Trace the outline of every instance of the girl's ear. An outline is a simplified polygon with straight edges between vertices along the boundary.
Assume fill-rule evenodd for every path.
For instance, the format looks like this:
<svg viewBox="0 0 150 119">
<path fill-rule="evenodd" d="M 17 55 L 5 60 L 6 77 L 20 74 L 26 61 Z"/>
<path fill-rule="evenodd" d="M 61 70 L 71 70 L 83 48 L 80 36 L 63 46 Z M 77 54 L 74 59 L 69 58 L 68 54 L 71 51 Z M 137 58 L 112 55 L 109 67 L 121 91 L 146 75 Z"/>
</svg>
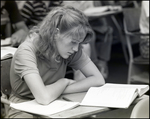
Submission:
<svg viewBox="0 0 150 119">
<path fill-rule="evenodd" d="M 59 34 L 59 28 L 56 28 L 55 33 L 55 34 Z"/>
<path fill-rule="evenodd" d="M 59 33 L 59 29 L 57 27 L 55 30 L 55 41 L 58 37 Z"/>
<path fill-rule="evenodd" d="M 56 31 L 59 32 L 59 28 L 56 28 Z"/>
</svg>

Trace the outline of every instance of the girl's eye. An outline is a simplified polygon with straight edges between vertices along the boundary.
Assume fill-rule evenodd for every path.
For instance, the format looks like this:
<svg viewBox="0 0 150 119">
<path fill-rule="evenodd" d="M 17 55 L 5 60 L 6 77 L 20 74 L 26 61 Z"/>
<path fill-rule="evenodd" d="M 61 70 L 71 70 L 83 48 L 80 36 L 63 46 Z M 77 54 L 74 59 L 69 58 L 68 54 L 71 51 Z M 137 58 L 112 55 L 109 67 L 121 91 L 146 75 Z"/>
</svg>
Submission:
<svg viewBox="0 0 150 119">
<path fill-rule="evenodd" d="M 76 42 L 72 41 L 72 44 L 78 44 Z"/>
</svg>

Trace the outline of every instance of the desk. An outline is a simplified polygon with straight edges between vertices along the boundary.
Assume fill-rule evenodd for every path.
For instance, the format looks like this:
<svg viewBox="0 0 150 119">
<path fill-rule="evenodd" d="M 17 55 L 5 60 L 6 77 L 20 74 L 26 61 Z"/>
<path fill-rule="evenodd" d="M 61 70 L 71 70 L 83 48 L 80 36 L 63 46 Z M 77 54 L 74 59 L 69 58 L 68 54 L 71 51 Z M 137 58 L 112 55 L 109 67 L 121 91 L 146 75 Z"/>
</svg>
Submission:
<svg viewBox="0 0 150 119">
<path fill-rule="evenodd" d="M 55 114 L 51 115 L 50 118 L 78 118 L 91 117 L 92 115 L 99 114 L 101 117 L 101 113 L 103 117 L 108 116 L 108 113 L 113 113 L 114 111 L 114 113 L 124 110 L 126 110 L 124 111 L 129 110 L 131 112 L 132 109 L 137 102 L 141 99 L 149 97 L 147 95 L 143 95 L 142 97 L 136 99 L 133 103 L 129 108 L 130 109 L 123 109 L 113 108 L 113 109 L 105 107 L 104 108 L 100 107 L 96 107 L 84 106 L 79 106 L 70 110 L 68 110 Z M 65 98 L 66 97 L 70 97 L 68 98 L 74 101 L 78 101 L 81 102 L 86 93 L 87 92 L 82 92 L 84 93 L 77 93 L 65 95 Z M 59 98 L 62 98 L 64 95 L 63 95 Z"/>
<path fill-rule="evenodd" d="M 94 18 L 98 18 L 107 16 L 111 16 L 117 14 L 122 13 L 122 9 L 118 10 L 110 11 L 106 11 L 98 13 L 85 14 L 89 19 L 90 20 Z"/>
<path fill-rule="evenodd" d="M 9 75 L 11 63 L 12 58 L 6 58 L 8 59 L 4 59 L 2 60 L 1 58 L 1 91 L 4 92 L 6 93 L 4 94 L 10 94 L 11 90 L 10 85 L 10 80 L 9 82 L 10 77 L 9 79 L 10 73 Z"/>
</svg>

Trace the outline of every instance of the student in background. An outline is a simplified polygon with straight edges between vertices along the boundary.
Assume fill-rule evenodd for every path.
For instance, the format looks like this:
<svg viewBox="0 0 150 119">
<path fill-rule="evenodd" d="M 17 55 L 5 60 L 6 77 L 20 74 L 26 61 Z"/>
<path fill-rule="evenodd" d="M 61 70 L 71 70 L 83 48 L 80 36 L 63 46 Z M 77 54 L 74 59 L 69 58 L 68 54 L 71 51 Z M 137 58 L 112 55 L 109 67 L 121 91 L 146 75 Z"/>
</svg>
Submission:
<svg viewBox="0 0 150 119">
<path fill-rule="evenodd" d="M 140 30 L 142 34 L 149 34 L 149 1 L 142 1 L 141 11 L 140 22 Z M 145 58 L 149 58 L 149 35 L 147 36 L 143 36 L 141 37 L 140 48 L 140 52 L 142 57 Z"/>
<path fill-rule="evenodd" d="M 17 103 L 25 101 L 32 99 L 35 99 L 39 104 L 46 105 L 58 98 L 61 94 L 74 93 L 86 91 L 92 86 L 102 86 L 105 82 L 101 74 L 97 68 L 87 55 L 87 54 L 82 51 L 81 45 L 90 41 L 93 37 L 93 32 L 91 28 L 85 15 L 80 11 L 71 7 L 56 7 L 50 12 L 38 26 L 34 27 L 31 30 L 28 37 L 18 48 L 12 60 L 10 76 L 10 81 L 12 88 L 12 93 L 9 99 L 12 102 Z M 86 78 L 82 80 L 77 81 L 70 79 L 64 78 L 67 65 L 74 69 L 79 70 L 84 74 Z M 8 116 L 10 118 L 14 117 L 14 118 L 18 117 L 33 118 L 33 115 L 10 108 Z"/>
<path fill-rule="evenodd" d="M 44 18 L 52 8 L 60 5 L 62 3 L 59 1 L 45 1 L 39 0 L 36 0 L 32 1 L 26 1 L 23 6 L 21 10 L 21 14 L 24 19 L 26 24 L 28 27 L 29 28 L 34 27 L 32 26 L 36 25 L 44 19 Z"/>
<path fill-rule="evenodd" d="M 12 29 L 11 30 L 12 34 L 11 35 L 11 45 L 15 47 L 16 46 L 17 48 L 19 44 L 20 45 L 25 39 L 27 35 L 28 31 L 28 29 L 24 22 L 22 18 L 22 16 L 21 16 L 16 3 L 15 1 L 1 1 L 1 18 L 3 18 L 3 16 L 7 17 L 10 21 Z M 1 25 L 1 35 L 2 39 L 5 39 L 7 37 L 5 32 L 8 32 L 6 31 L 5 30 L 6 25 Z"/>
</svg>

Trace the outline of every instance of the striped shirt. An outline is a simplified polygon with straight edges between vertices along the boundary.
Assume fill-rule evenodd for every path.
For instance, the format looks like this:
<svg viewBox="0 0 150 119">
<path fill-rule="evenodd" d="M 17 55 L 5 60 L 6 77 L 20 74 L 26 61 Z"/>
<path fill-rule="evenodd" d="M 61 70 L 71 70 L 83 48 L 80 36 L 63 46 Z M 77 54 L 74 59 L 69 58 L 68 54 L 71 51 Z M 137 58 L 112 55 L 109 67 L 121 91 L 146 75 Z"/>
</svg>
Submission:
<svg viewBox="0 0 150 119">
<path fill-rule="evenodd" d="M 44 20 L 43 19 L 47 14 L 50 10 L 49 9 L 50 3 L 48 7 L 46 7 L 46 4 L 44 2 L 40 1 L 29 1 L 25 2 L 25 3 L 21 11 L 21 15 L 22 15 L 25 21 L 27 26 L 30 27 L 34 25 L 37 25 L 40 21 Z"/>
</svg>

